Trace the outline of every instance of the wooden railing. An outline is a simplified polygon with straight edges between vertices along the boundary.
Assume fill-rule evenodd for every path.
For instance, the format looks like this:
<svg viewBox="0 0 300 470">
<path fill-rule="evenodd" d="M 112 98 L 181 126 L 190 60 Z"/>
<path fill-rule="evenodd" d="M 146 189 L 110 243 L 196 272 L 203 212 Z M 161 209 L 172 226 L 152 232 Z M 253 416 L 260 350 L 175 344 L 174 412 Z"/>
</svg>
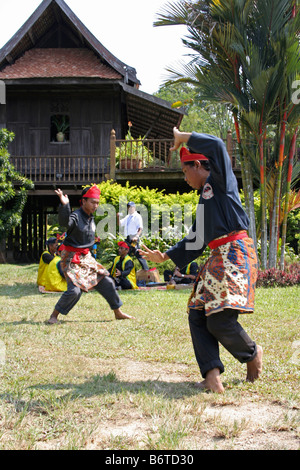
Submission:
<svg viewBox="0 0 300 470">
<path fill-rule="evenodd" d="M 62 183 L 71 184 L 82 184 L 101 181 L 104 179 L 105 175 L 109 175 L 110 171 L 110 165 L 109 156 L 22 156 L 12 156 L 11 161 L 14 166 L 16 171 L 30 179 L 36 184 Z"/>
<path fill-rule="evenodd" d="M 111 171 L 111 178 L 115 180 L 115 171 L 121 172 L 156 170 L 162 169 L 166 172 L 178 171 L 181 169 L 179 151 L 169 151 L 173 144 L 173 139 L 135 139 L 131 140 L 125 139 L 116 139 L 115 131 L 111 130 L 110 147 Z M 233 168 L 235 169 L 239 168 L 238 150 L 235 142 L 232 138 L 230 130 L 227 135 L 226 146 L 232 162 Z"/>
<path fill-rule="evenodd" d="M 110 155 L 102 156 L 11 156 L 11 161 L 17 172 L 24 175 L 35 183 L 40 185 L 65 183 L 82 185 L 92 182 L 99 182 L 108 178 L 116 181 L 116 173 L 127 172 L 142 172 L 146 173 L 152 171 L 169 173 L 181 170 L 179 152 L 171 152 L 170 149 L 173 145 L 173 139 L 137 139 L 133 140 L 121 139 L 116 139 L 115 131 L 112 129 L 110 139 Z M 226 147 L 232 162 L 233 170 L 240 170 L 238 144 L 229 131 L 226 140 Z M 298 142 L 298 158 L 300 150 L 300 142 Z"/>
</svg>

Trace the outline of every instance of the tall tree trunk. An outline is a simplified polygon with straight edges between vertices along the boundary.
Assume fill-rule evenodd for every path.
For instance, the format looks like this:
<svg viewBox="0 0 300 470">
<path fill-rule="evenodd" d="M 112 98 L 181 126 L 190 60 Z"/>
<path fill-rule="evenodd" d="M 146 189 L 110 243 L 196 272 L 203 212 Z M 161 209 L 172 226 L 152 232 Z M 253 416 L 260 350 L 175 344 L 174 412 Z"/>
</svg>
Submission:
<svg viewBox="0 0 300 470">
<path fill-rule="evenodd" d="M 290 146 L 289 153 L 288 171 L 287 178 L 287 186 L 285 198 L 285 203 L 283 216 L 282 229 L 282 235 L 280 263 L 280 269 L 284 271 L 284 257 L 286 240 L 287 226 L 288 206 L 289 202 L 289 198 L 291 187 L 291 183 L 294 157 L 296 148 L 296 144 L 297 134 L 298 129 L 296 129 L 293 135 Z"/>
<path fill-rule="evenodd" d="M 266 270 L 267 266 L 267 212 L 266 189 L 265 166 L 263 138 L 262 128 L 260 130 L 259 149 L 260 171 L 260 185 L 261 207 L 261 268 Z"/>
<path fill-rule="evenodd" d="M 256 231 L 255 214 L 254 208 L 253 185 L 253 181 L 251 171 L 251 166 L 249 160 L 244 150 L 241 137 L 240 128 L 237 115 L 234 112 L 234 117 L 235 127 L 238 145 L 240 154 L 241 166 L 242 179 L 243 187 L 245 198 L 246 211 L 248 215 L 250 223 L 249 224 L 249 235 L 254 241 L 255 246 L 257 251 Z"/>
<path fill-rule="evenodd" d="M 4 238 L 0 239 L 0 264 L 5 264 L 7 262 L 6 255 L 6 240 L 7 239 Z"/>
<path fill-rule="evenodd" d="M 276 220 L 276 212 L 277 214 L 276 207 L 277 195 L 279 190 L 278 185 L 278 177 L 274 183 L 273 199 L 272 204 L 270 200 L 270 213 L 269 246 L 269 257 L 268 266 L 269 268 L 276 267 L 277 255 L 277 243 Z"/>
<path fill-rule="evenodd" d="M 245 158 L 246 178 L 246 184 L 249 200 L 249 210 L 248 215 L 250 220 L 249 229 L 249 236 L 253 239 L 257 252 L 257 248 L 256 225 L 255 215 L 254 202 L 253 179 L 251 163 L 249 157 Z"/>
<path fill-rule="evenodd" d="M 280 140 L 278 162 L 278 176 L 276 184 L 276 191 L 274 194 L 274 207 L 273 214 L 274 218 L 273 223 L 274 230 L 272 230 L 272 237 L 270 237 L 269 268 L 276 267 L 277 257 L 277 245 L 279 233 L 279 225 L 280 203 L 281 188 L 282 178 L 282 170 L 284 153 L 285 141 L 286 124 L 287 112 L 285 111 L 281 125 Z"/>
</svg>

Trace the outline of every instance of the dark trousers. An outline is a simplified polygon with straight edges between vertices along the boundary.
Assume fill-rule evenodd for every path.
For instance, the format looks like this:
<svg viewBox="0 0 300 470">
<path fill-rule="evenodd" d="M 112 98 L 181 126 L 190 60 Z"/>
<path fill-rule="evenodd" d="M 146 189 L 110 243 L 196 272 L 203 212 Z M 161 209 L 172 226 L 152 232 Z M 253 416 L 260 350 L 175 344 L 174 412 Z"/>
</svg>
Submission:
<svg viewBox="0 0 300 470">
<path fill-rule="evenodd" d="M 72 308 L 76 305 L 80 298 L 82 294 L 82 290 L 71 282 L 68 282 L 67 287 L 67 291 L 64 292 L 57 303 L 55 308 L 60 314 L 67 315 Z M 122 302 L 115 288 L 114 281 L 110 277 L 106 276 L 93 288 L 96 290 L 103 296 L 108 303 L 111 309 L 115 310 L 121 307 Z"/>
<path fill-rule="evenodd" d="M 115 277 L 117 278 L 112 278 L 114 282 L 116 287 L 120 287 L 124 290 L 132 289 L 132 286 L 129 280 L 125 278 L 121 277 Z"/>
<path fill-rule="evenodd" d="M 196 358 L 200 369 L 201 375 L 205 378 L 207 372 L 215 368 L 219 368 L 220 372 L 224 372 L 224 366 L 219 355 L 219 342 L 238 360 L 242 363 L 248 362 L 254 359 L 257 353 L 257 348 L 255 344 L 237 321 L 239 313 L 239 310 L 228 309 L 206 316 L 204 310 L 200 310 L 190 309 L 189 316 L 189 322 L 192 340 Z"/>
</svg>

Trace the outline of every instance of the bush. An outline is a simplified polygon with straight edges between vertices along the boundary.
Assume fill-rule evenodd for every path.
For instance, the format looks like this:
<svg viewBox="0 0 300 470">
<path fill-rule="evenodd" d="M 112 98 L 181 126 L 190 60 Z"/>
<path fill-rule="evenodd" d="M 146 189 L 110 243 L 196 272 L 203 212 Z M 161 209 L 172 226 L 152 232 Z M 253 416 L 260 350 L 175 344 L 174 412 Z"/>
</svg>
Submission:
<svg viewBox="0 0 300 470">
<path fill-rule="evenodd" d="M 300 285 L 300 263 L 295 263 L 286 267 L 284 271 L 274 268 L 268 269 L 264 271 L 259 271 L 257 280 L 256 285 L 258 287 L 284 287 L 296 285 Z"/>
</svg>

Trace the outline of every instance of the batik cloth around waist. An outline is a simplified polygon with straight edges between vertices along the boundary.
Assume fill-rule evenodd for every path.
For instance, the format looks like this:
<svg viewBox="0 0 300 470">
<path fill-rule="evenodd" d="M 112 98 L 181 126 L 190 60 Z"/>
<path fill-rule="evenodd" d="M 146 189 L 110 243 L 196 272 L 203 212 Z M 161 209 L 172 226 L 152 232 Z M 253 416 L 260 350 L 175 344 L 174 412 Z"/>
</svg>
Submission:
<svg viewBox="0 0 300 470">
<path fill-rule="evenodd" d="M 188 309 L 205 309 L 205 314 L 209 315 L 227 308 L 237 309 L 242 313 L 252 313 L 254 309 L 255 287 L 257 276 L 257 260 L 256 253 L 253 241 L 248 235 L 232 239 L 232 235 L 236 234 L 236 232 L 223 237 L 225 242 L 221 244 L 212 250 L 209 258 L 198 274 L 188 305 Z"/>
<path fill-rule="evenodd" d="M 63 250 L 61 252 L 61 267 L 67 281 L 71 281 L 77 286 L 84 291 L 87 292 L 95 287 L 104 277 L 109 275 L 108 271 L 99 263 L 95 260 L 90 251 L 83 253 L 76 253 L 76 263 L 73 262 L 75 251 Z"/>
</svg>

